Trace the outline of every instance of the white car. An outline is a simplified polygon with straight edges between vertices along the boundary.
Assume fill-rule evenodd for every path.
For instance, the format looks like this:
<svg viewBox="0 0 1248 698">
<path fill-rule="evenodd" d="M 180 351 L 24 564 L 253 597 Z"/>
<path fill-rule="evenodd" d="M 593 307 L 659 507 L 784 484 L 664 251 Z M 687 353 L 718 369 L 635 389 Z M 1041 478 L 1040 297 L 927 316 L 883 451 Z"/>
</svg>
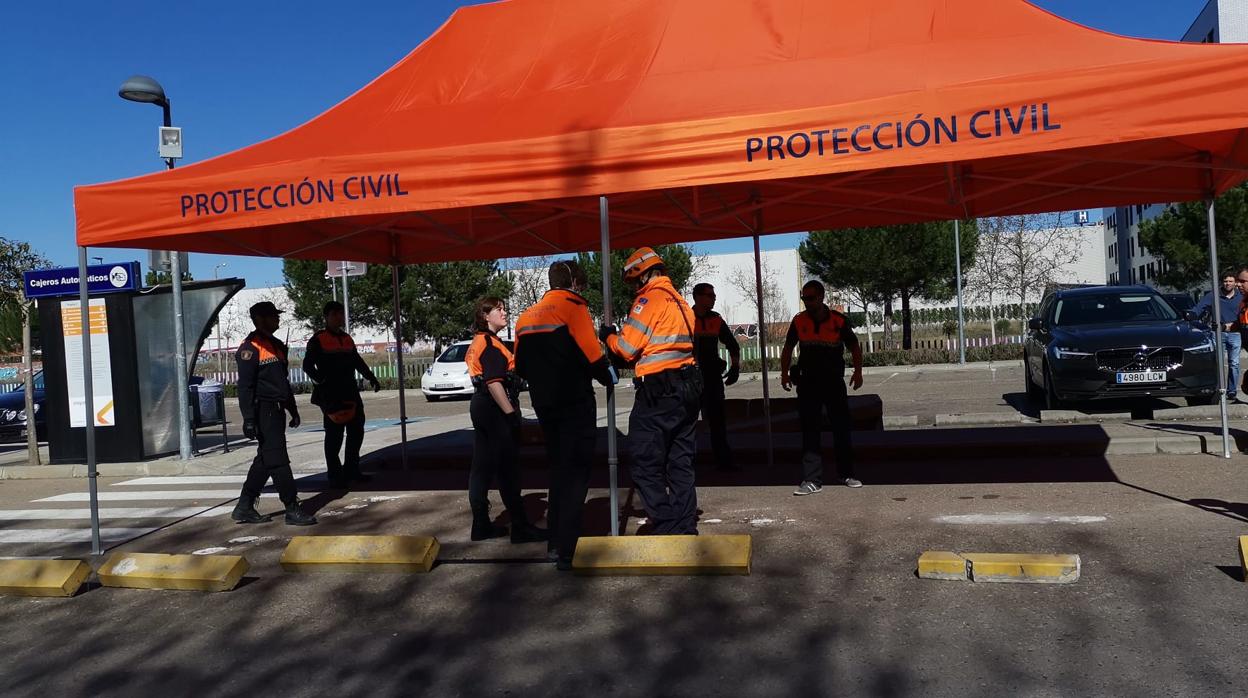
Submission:
<svg viewBox="0 0 1248 698">
<path fill-rule="evenodd" d="M 463 341 L 452 344 L 433 362 L 422 376 L 421 383 L 421 391 L 429 402 L 436 401 L 445 396 L 470 396 L 474 391 L 465 361 L 465 357 L 471 341 Z"/>
</svg>

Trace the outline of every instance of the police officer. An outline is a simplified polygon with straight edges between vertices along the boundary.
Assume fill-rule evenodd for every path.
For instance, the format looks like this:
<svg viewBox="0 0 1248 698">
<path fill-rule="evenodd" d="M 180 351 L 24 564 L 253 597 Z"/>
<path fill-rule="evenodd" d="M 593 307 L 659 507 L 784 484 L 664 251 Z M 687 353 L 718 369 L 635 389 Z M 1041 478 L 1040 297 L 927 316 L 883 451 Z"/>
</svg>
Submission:
<svg viewBox="0 0 1248 698">
<path fill-rule="evenodd" d="M 580 533 L 597 433 L 595 394 L 591 382 L 595 379 L 604 386 L 611 386 L 613 382 L 608 360 L 597 335 L 585 300 L 581 294 L 587 283 L 586 274 L 576 261 L 556 261 L 549 267 L 548 276 L 551 290 L 536 304 L 521 314 L 516 325 L 515 365 L 517 374 L 528 381 L 530 398 L 544 434 L 551 474 L 547 520 L 551 536 L 548 551 L 555 558 L 557 569 L 569 570 Z"/>
<path fill-rule="evenodd" d="M 507 316 L 503 301 L 496 297 L 486 297 L 477 301 L 474 314 L 476 332 L 464 359 L 476 389 L 470 403 L 470 416 L 474 431 L 474 449 L 469 480 L 469 501 L 473 518 L 470 538 L 475 541 L 504 536 L 508 530 L 493 525 L 489 512 L 488 489 L 496 475 L 499 482 L 498 490 L 511 519 L 511 543 L 523 543 L 548 540 L 547 531 L 529 524 L 521 496 L 518 455 L 521 420 L 512 354 L 496 333 L 507 326 Z"/>
<path fill-rule="evenodd" d="M 820 282 L 813 280 L 803 286 L 801 298 L 807 309 L 794 317 L 789 327 L 781 357 L 781 386 L 786 392 L 796 385 L 802 430 L 803 480 L 793 494 L 799 496 L 822 492 L 823 474 L 821 439 L 823 415 L 825 408 L 832 425 L 837 470 L 840 483 L 852 488 L 862 487 L 862 483 L 854 477 L 854 470 L 848 395 L 844 379 L 844 348 L 849 347 L 853 362 L 852 387 L 857 391 L 863 383 L 861 347 L 846 316 L 824 305 L 825 290 Z M 794 346 L 800 347 L 799 366 L 791 366 Z"/>
<path fill-rule="evenodd" d="M 608 325 L 599 330 L 610 351 L 626 362 L 635 362 L 635 403 L 630 415 L 628 441 L 632 462 L 632 478 L 656 534 L 696 534 L 697 507 L 693 461 L 696 451 L 695 427 L 701 394 L 701 376 L 695 362 L 693 347 L 694 313 L 673 286 L 658 254 L 646 246 L 633 252 L 626 261 L 622 276 L 637 292 L 631 309 L 620 330 Z"/>
<path fill-rule="evenodd" d="M 351 481 L 366 482 L 371 479 L 360 471 L 360 452 L 364 436 L 365 415 L 356 376 L 357 372 L 368 380 L 374 392 L 380 391 L 380 383 L 358 352 L 351 336 L 343 331 L 345 316 L 343 304 L 333 300 L 324 306 L 323 312 L 326 328 L 316 333 L 308 342 L 303 368 L 315 384 L 310 402 L 322 410 L 324 416 L 325 454 L 329 481 L 332 487 L 345 488 Z M 346 438 L 345 460 L 339 460 L 339 451 L 343 444 L 344 430 Z"/>
<path fill-rule="evenodd" d="M 703 383 L 703 390 L 701 403 L 702 417 L 707 423 L 710 430 L 713 451 L 717 467 L 725 471 L 736 470 L 727 440 L 724 406 L 725 398 L 724 387 L 734 385 L 739 378 L 740 364 L 740 346 L 721 316 L 713 310 L 716 299 L 714 287 L 708 283 L 699 283 L 693 287 L 696 350 Z M 730 365 L 720 357 L 718 347 L 721 342 L 728 350 L 731 361 Z"/>
<path fill-rule="evenodd" d="M 250 467 L 237 504 L 230 518 L 239 523 L 259 523 L 271 520 L 256 510 L 255 505 L 265 484 L 271 477 L 285 508 L 285 522 L 289 525 L 311 525 L 318 522 L 313 516 L 304 512 L 300 506 L 286 445 L 286 412 L 290 415 L 289 428 L 297 428 L 301 422 L 288 378 L 288 350 L 286 345 L 274 336 L 280 322 L 280 311 L 270 302 L 260 302 L 250 307 L 250 316 L 256 328 L 241 344 L 237 352 L 239 406 L 242 413 L 244 436 L 258 440 L 258 451 Z"/>
</svg>

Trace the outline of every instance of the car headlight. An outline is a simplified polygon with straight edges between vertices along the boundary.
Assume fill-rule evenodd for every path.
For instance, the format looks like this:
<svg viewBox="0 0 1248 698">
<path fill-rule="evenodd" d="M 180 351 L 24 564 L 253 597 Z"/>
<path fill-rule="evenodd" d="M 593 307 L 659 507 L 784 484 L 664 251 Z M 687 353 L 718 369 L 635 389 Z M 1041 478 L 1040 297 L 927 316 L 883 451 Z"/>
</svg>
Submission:
<svg viewBox="0 0 1248 698">
<path fill-rule="evenodd" d="M 1054 350 L 1055 357 L 1059 359 L 1066 359 L 1091 357 L 1093 353 L 1078 350 L 1074 348 L 1068 347 L 1056 346 Z"/>
<path fill-rule="evenodd" d="M 1185 351 L 1194 354 L 1207 354 L 1213 352 L 1214 348 L 1212 340 L 1208 340 L 1195 346 L 1186 348 Z"/>
</svg>

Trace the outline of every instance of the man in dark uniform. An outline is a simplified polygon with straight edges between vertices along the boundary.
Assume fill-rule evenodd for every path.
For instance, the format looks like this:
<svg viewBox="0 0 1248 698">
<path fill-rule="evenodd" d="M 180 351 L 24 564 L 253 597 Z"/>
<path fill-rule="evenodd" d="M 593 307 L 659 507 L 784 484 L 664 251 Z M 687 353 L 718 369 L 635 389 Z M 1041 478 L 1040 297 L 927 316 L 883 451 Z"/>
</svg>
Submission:
<svg viewBox="0 0 1248 698">
<path fill-rule="evenodd" d="M 696 535 L 698 514 L 695 479 L 696 436 L 695 429 L 702 391 L 701 376 L 695 365 L 693 329 L 694 313 L 672 283 L 661 258 L 652 248 L 642 247 L 633 252 L 624 263 L 624 281 L 637 292 L 631 310 L 618 330 L 613 326 L 600 327 L 600 336 L 606 343 L 609 351 L 624 362 L 634 364 L 635 401 L 630 413 L 628 441 L 632 462 L 631 477 L 656 535 Z"/>
<path fill-rule="evenodd" d="M 802 432 L 802 449 L 803 481 L 794 492 L 797 497 L 822 492 L 823 476 L 821 437 L 824 409 L 831 421 L 837 470 L 840 483 L 852 488 L 862 487 L 862 483 L 854 477 L 854 470 L 848 395 L 844 378 L 844 349 L 849 348 L 853 361 L 852 388 L 857 391 L 862 385 L 862 354 L 860 344 L 850 325 L 848 317 L 824 305 L 824 287 L 820 282 L 812 280 L 803 285 L 801 297 L 807 309 L 794 318 L 790 325 L 781 356 L 781 385 L 786 392 L 796 384 Z M 794 346 L 800 347 L 799 366 L 791 366 Z"/>
<path fill-rule="evenodd" d="M 707 423 L 710 430 L 713 452 L 718 469 L 726 471 L 736 470 L 727 438 L 724 406 L 725 398 L 724 387 L 734 385 L 739 378 L 740 364 L 740 346 L 721 316 L 713 310 L 716 299 L 714 287 L 708 283 L 699 283 L 693 287 L 693 309 L 696 319 L 694 328 L 698 363 L 703 379 L 703 387 L 701 407 L 702 417 Z M 718 346 L 722 342 L 728 350 L 731 361 L 730 365 L 720 358 Z"/>
<path fill-rule="evenodd" d="M 586 285 L 586 274 L 576 261 L 556 261 L 549 267 L 548 276 L 551 290 L 537 303 L 522 313 L 516 324 L 515 371 L 528 381 L 530 396 L 545 438 L 551 473 L 548 516 L 550 539 L 547 552 L 555 558 L 557 570 L 569 570 L 580 533 L 597 435 L 596 400 L 591 381 L 596 379 L 605 387 L 613 384 L 607 357 L 599 341 L 585 300 L 581 294 Z"/>
<path fill-rule="evenodd" d="M 285 507 L 285 520 L 288 525 L 313 525 L 317 519 L 301 510 L 285 440 L 286 412 L 290 415 L 289 428 L 297 428 L 301 422 L 288 378 L 288 350 L 286 345 L 274 336 L 280 321 L 280 311 L 270 302 L 260 302 L 250 307 L 250 316 L 256 328 L 242 343 L 237 352 L 239 406 L 242 413 L 244 436 L 258 440 L 258 452 L 251 465 L 237 504 L 231 516 L 234 521 L 241 523 L 259 523 L 271 520 L 256 510 L 255 505 L 265 484 L 271 477 Z"/>
<path fill-rule="evenodd" d="M 303 366 L 306 373 L 316 383 L 310 401 L 324 413 L 325 453 L 329 482 L 334 488 L 346 488 L 350 482 L 366 482 L 371 479 L 360 471 L 360 452 L 364 436 L 365 415 L 356 374 L 363 375 L 375 392 L 380 391 L 380 384 L 357 350 L 352 337 L 344 331 L 345 315 L 343 304 L 333 300 L 323 307 L 326 329 L 319 331 L 309 340 Z M 346 451 L 344 460 L 339 460 L 339 451 L 343 444 L 344 430 L 346 439 Z"/>
</svg>

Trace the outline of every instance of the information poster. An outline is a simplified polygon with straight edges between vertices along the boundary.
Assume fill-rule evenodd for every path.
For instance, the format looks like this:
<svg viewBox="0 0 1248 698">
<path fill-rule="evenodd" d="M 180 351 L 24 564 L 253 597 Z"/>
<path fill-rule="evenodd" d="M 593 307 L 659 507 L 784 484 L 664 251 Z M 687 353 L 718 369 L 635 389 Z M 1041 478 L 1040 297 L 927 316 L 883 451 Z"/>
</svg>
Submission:
<svg viewBox="0 0 1248 698">
<path fill-rule="evenodd" d="M 106 306 L 104 298 L 89 300 L 89 325 L 93 379 L 93 413 L 96 427 L 115 426 L 115 416 Z M 65 362 L 71 427 L 86 427 L 85 409 L 86 397 L 80 301 L 61 301 L 61 313 L 65 351 Z"/>
</svg>

